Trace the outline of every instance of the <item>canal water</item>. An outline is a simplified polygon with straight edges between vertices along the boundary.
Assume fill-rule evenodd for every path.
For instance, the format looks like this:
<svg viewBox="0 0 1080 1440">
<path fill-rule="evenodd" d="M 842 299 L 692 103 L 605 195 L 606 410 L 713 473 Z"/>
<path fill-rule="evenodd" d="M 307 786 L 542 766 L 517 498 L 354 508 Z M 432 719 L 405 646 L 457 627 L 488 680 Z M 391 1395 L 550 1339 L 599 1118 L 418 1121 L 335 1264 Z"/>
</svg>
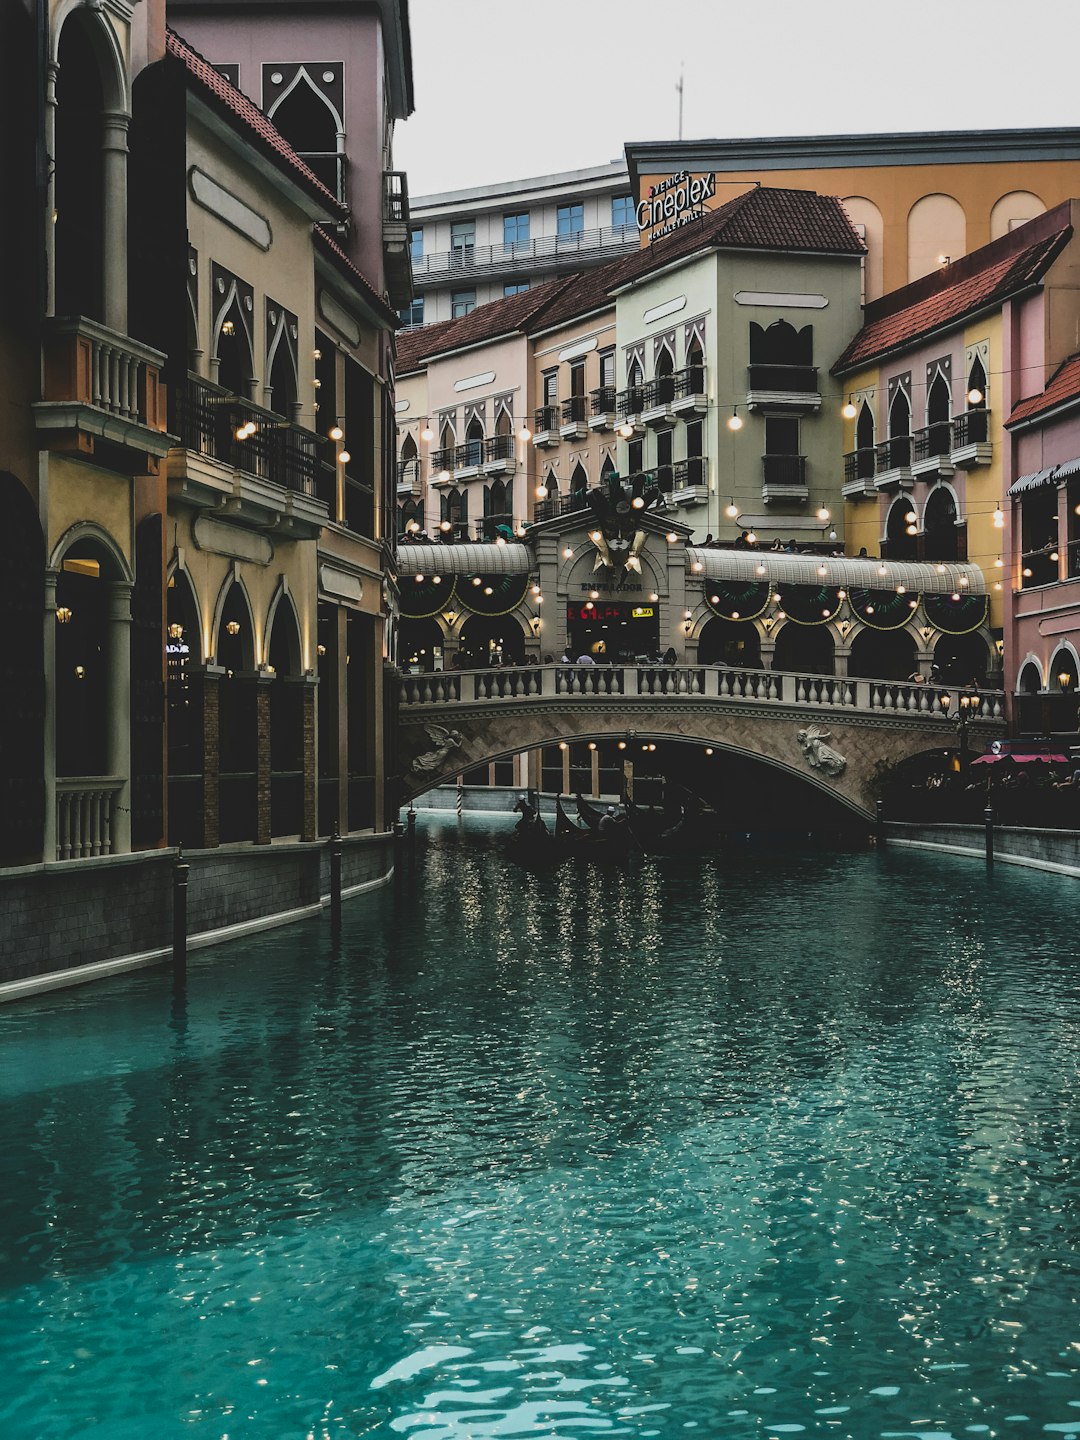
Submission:
<svg viewBox="0 0 1080 1440">
<path fill-rule="evenodd" d="M 1080 1435 L 1080 1287 L 1077 1282 L 1080 882 L 913 851 L 838 855 L 760 848 L 609 873 L 570 863 L 546 878 L 515 871 L 500 859 L 501 821 L 423 820 L 414 868 L 390 888 L 347 905 L 339 944 L 319 920 L 192 956 L 186 994 L 174 996 L 167 971 L 146 972 L 0 1011 L 0 1434 L 7 1440 L 385 1437 L 426 1440 L 521 1436 L 926 1437 Z"/>
</svg>

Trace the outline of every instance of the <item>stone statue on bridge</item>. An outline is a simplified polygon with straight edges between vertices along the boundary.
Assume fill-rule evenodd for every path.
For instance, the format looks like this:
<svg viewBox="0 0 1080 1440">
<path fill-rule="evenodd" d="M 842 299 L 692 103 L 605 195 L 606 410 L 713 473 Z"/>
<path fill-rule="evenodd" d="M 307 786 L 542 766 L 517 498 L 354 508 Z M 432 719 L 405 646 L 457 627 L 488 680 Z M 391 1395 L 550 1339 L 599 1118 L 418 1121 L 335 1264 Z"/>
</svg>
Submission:
<svg viewBox="0 0 1080 1440">
<path fill-rule="evenodd" d="M 825 742 L 831 738 L 831 732 L 815 726 L 797 731 L 797 739 L 809 766 L 822 771 L 833 778 L 841 775 L 847 767 L 846 758 Z"/>
<path fill-rule="evenodd" d="M 434 774 L 440 772 L 447 756 L 451 750 L 459 748 L 462 742 L 462 737 L 459 731 L 428 723 L 424 728 L 431 747 L 415 757 L 411 763 L 412 772 L 419 774 Z"/>
</svg>

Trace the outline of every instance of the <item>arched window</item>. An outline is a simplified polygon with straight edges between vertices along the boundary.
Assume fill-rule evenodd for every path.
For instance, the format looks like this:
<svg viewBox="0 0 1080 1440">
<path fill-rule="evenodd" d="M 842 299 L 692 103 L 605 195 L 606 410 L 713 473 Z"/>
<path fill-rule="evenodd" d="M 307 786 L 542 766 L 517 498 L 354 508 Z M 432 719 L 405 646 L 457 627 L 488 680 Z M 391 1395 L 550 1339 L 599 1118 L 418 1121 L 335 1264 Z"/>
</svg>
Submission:
<svg viewBox="0 0 1080 1440">
<path fill-rule="evenodd" d="M 606 483 L 616 472 L 614 463 L 609 453 L 605 457 L 601 467 L 600 477 L 602 482 Z"/>
<path fill-rule="evenodd" d="M 889 408 L 889 468 L 908 466 L 911 459 L 911 408 L 908 396 L 903 386 L 898 386 L 892 398 Z"/>
<path fill-rule="evenodd" d="M 627 378 L 626 413 L 631 414 L 638 414 L 643 407 L 643 402 L 641 393 L 644 380 L 642 365 L 638 357 L 634 356 L 628 365 Z"/>
<path fill-rule="evenodd" d="M 1033 661 L 1028 660 L 1022 668 L 1017 682 L 1017 693 L 1027 695 L 1036 695 L 1042 688 L 1042 677 L 1038 665 Z"/>
<path fill-rule="evenodd" d="M 497 480 L 484 488 L 484 537 L 489 540 L 494 539 L 500 533 L 500 529 L 512 529 L 512 519 L 507 488 L 502 481 Z"/>
<path fill-rule="evenodd" d="M 705 383 L 704 375 L 705 365 L 703 348 L 698 337 L 694 335 L 691 339 L 686 351 L 686 364 L 688 393 L 697 394 L 704 391 Z"/>
<path fill-rule="evenodd" d="M 901 496 L 892 505 L 887 516 L 885 541 L 882 548 L 882 554 L 888 558 L 912 560 L 917 557 L 917 517 L 910 500 Z"/>
<path fill-rule="evenodd" d="M 929 388 L 927 396 L 926 416 L 928 432 L 927 438 L 929 455 L 941 455 L 949 453 L 951 446 L 951 396 L 949 383 L 939 369 Z"/>
<path fill-rule="evenodd" d="M 929 561 L 955 561 L 960 558 L 958 540 L 956 502 L 950 489 L 942 487 L 931 492 L 925 507 L 923 520 L 924 538 L 924 558 Z"/>
<path fill-rule="evenodd" d="M 468 423 L 465 436 L 465 463 L 469 466 L 478 466 L 483 462 L 484 424 L 475 414 Z"/>
<path fill-rule="evenodd" d="M 813 326 L 808 325 L 799 330 L 781 318 L 766 329 L 756 322 L 750 322 L 749 331 L 750 361 L 750 388 L 756 390 L 809 392 L 816 389 L 816 372 L 813 367 Z"/>
<path fill-rule="evenodd" d="M 418 455 L 418 449 L 415 440 L 411 434 L 406 434 L 401 447 L 400 457 L 403 464 L 405 464 L 416 459 Z"/>
<path fill-rule="evenodd" d="M 220 322 L 215 349 L 218 383 L 231 394 L 243 398 L 249 397 L 255 377 L 254 365 L 248 330 L 241 306 L 235 295 Z"/>
<path fill-rule="evenodd" d="M 269 662 L 275 672 L 270 695 L 271 833 L 276 836 L 301 834 L 303 822 L 304 714 L 304 687 L 299 681 L 302 674 L 300 634 L 295 611 L 287 596 L 281 595 L 274 613 L 268 653 Z"/>
<path fill-rule="evenodd" d="M 861 403 L 856 424 L 856 478 L 872 478 L 875 472 L 875 423 L 873 410 L 865 398 Z"/>
<path fill-rule="evenodd" d="M 656 382 L 657 399 L 659 403 L 669 403 L 674 397 L 674 383 L 672 377 L 674 373 L 674 359 L 670 349 L 666 344 L 662 344 L 656 354 L 654 368 L 654 375 Z"/>
<path fill-rule="evenodd" d="M 455 539 L 467 539 L 467 492 L 453 489 L 442 496 L 442 520 L 450 524 L 452 533 Z"/>
<path fill-rule="evenodd" d="M 987 391 L 987 375 L 981 359 L 977 354 L 973 359 L 968 375 L 965 399 L 966 412 L 958 421 L 957 445 L 985 442 L 988 438 Z"/>
<path fill-rule="evenodd" d="M 422 499 L 409 498 L 403 501 L 399 509 L 399 536 L 418 534 L 424 530 L 424 503 Z"/>
<path fill-rule="evenodd" d="M 291 420 L 295 419 L 298 403 L 297 377 L 293 358 L 284 332 L 279 335 L 273 354 L 270 376 L 272 407 L 276 413 Z"/>
<path fill-rule="evenodd" d="M 301 71 L 292 87 L 269 112 L 276 127 L 329 190 L 340 199 L 342 195 L 342 176 L 338 151 L 338 120 L 328 102 L 315 88 L 306 73 Z"/>
<path fill-rule="evenodd" d="M 588 477 L 583 465 L 579 462 L 575 466 L 571 476 L 570 485 L 570 492 L 573 497 L 583 498 L 588 488 Z"/>
</svg>

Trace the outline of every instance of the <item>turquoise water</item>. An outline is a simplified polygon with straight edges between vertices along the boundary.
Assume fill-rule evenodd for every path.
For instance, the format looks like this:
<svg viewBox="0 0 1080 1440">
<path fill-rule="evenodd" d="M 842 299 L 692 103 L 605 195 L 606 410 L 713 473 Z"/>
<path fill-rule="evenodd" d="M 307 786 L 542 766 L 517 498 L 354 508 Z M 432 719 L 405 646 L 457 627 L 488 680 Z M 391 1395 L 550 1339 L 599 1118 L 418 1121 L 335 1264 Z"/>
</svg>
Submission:
<svg viewBox="0 0 1080 1440">
<path fill-rule="evenodd" d="M 701 861 L 661 860 L 629 876 L 568 866 L 546 881 L 503 865 L 490 821 L 425 823 L 414 875 L 347 907 L 340 947 L 323 920 L 193 956 L 185 998 L 174 998 L 167 970 L 101 984 L 0 1011 L 0 1435 L 5 1440 L 340 1437 L 635 1436 L 1080 1436 L 1080 1287 L 1077 1283 L 1080 882 L 937 856 L 749 852 Z"/>
</svg>

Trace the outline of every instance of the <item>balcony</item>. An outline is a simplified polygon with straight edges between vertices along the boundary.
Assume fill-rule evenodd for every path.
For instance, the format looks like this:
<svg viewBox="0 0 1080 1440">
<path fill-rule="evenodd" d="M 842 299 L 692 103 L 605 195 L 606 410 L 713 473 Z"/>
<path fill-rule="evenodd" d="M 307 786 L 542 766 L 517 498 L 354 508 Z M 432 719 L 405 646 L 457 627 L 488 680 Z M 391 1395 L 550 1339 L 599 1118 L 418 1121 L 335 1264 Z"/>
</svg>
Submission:
<svg viewBox="0 0 1080 1440">
<path fill-rule="evenodd" d="M 666 428 L 674 423 L 675 416 L 673 406 L 675 391 L 675 375 L 667 375 L 654 380 L 641 387 L 640 394 L 641 409 L 640 414 L 642 422 L 650 428 Z"/>
<path fill-rule="evenodd" d="M 534 413 L 534 427 L 533 444 L 540 449 L 556 446 L 560 443 L 561 438 L 559 430 L 560 416 L 559 407 L 554 404 L 538 407 Z"/>
<path fill-rule="evenodd" d="M 899 435 L 886 440 L 875 446 L 875 488 L 879 491 L 910 489 L 913 483 L 912 464 L 912 437 L 908 435 Z"/>
<path fill-rule="evenodd" d="M 802 455 L 767 454 L 762 456 L 763 475 L 762 498 L 765 504 L 776 502 L 804 502 L 808 497 L 808 488 L 806 480 L 806 457 Z"/>
<path fill-rule="evenodd" d="M 587 398 L 584 394 L 572 396 L 562 403 L 561 410 L 560 437 L 565 441 L 578 441 L 584 439 L 588 433 L 587 418 Z"/>
<path fill-rule="evenodd" d="M 590 414 L 587 424 L 591 432 L 604 432 L 613 430 L 617 421 L 616 406 L 616 389 L 612 386 L 602 386 L 590 393 Z"/>
<path fill-rule="evenodd" d="M 382 240 L 385 280 L 390 304 L 395 309 L 405 309 L 411 302 L 413 294 L 412 264 L 410 250 L 410 218 L 406 172 L 384 171 L 383 176 L 383 207 Z"/>
<path fill-rule="evenodd" d="M 577 491 L 573 491 L 568 495 L 558 495 L 536 502 L 534 509 L 534 521 L 540 522 L 566 515 L 580 512 L 586 509 L 586 490 L 582 489 Z"/>
<path fill-rule="evenodd" d="M 643 433 L 644 429 L 641 419 L 646 386 L 632 386 L 616 393 L 616 409 L 619 422 L 633 427 L 635 433 Z"/>
<path fill-rule="evenodd" d="M 706 371 L 704 365 L 692 365 L 674 373 L 674 397 L 670 406 L 675 415 L 685 418 L 706 412 L 708 403 L 707 395 Z"/>
<path fill-rule="evenodd" d="M 166 394 L 159 375 L 166 356 L 83 316 L 47 320 L 43 339 L 44 399 L 33 406 L 36 430 L 45 448 L 95 455 L 99 463 L 129 473 L 156 469 L 156 464 L 176 442 L 166 431 Z"/>
<path fill-rule="evenodd" d="M 418 257 L 413 263 L 413 282 L 418 291 L 473 279 L 520 275 L 537 276 L 556 271 L 578 270 L 634 252 L 640 247 L 636 226 L 587 229 L 574 235 L 544 236 L 509 244 L 463 246 Z"/>
<path fill-rule="evenodd" d="M 420 462 L 418 456 L 413 458 L 399 461 L 397 468 L 397 496 L 417 497 L 421 492 L 420 476 Z"/>
<path fill-rule="evenodd" d="M 990 412 L 986 409 L 971 409 L 955 417 L 952 422 L 951 459 L 953 465 L 958 468 L 967 469 L 990 464 L 992 460 L 992 443 L 989 438 L 989 424 Z"/>
<path fill-rule="evenodd" d="M 222 519 L 238 521 L 286 538 L 315 538 L 336 508 L 336 470 L 328 443 L 324 438 L 202 379 L 192 377 L 174 396 L 174 423 L 180 445 L 169 453 L 169 494 L 196 506 L 219 511 Z"/>
<path fill-rule="evenodd" d="M 672 488 L 668 497 L 672 503 L 684 507 L 708 503 L 708 458 L 703 456 L 693 456 L 676 462 L 671 466 Z"/>
<path fill-rule="evenodd" d="M 752 411 L 781 408 L 810 414 L 820 409 L 822 398 L 818 388 L 817 367 L 804 365 L 760 364 L 752 363 L 748 368 L 747 406 Z"/>
<path fill-rule="evenodd" d="M 1034 550 L 1022 552 L 1020 589 L 1024 590 L 1057 583 L 1060 578 L 1060 567 L 1057 548 L 1049 544 Z"/>
<path fill-rule="evenodd" d="M 930 480 L 949 477 L 955 472 L 951 458 L 952 421 L 941 421 L 914 432 L 911 438 L 911 470 L 914 477 Z"/>
<path fill-rule="evenodd" d="M 486 439 L 483 443 L 483 458 L 482 463 L 483 473 L 488 476 L 508 475 L 514 473 L 516 466 L 515 439 L 513 435 L 496 435 Z"/>
<path fill-rule="evenodd" d="M 845 499 L 854 499 L 877 495 L 875 474 L 876 452 L 874 446 L 860 448 L 844 455 L 844 478 L 842 486 L 842 494 Z"/>
</svg>

